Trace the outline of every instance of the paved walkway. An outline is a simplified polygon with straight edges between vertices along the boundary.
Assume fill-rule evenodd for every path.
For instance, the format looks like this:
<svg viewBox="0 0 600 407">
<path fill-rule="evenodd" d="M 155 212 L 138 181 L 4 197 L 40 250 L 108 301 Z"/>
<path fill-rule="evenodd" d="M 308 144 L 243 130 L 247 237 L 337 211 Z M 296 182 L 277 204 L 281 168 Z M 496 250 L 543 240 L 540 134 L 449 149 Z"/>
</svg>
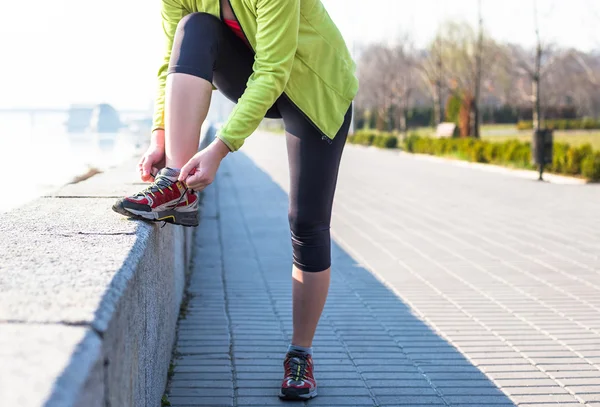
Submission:
<svg viewBox="0 0 600 407">
<path fill-rule="evenodd" d="M 393 152 L 347 146 L 334 208 L 334 265 L 330 295 L 314 345 L 319 397 L 305 404 L 312 406 L 406 406 L 429 405 L 462 406 L 600 406 L 600 186 L 573 186 L 546 184 L 441 163 L 427 162 Z M 214 185 L 206 191 L 197 239 L 189 311 L 179 326 L 178 357 L 168 396 L 173 406 L 266 406 L 284 404 L 276 396 L 282 375 L 282 357 L 291 334 L 290 246 L 287 219 L 287 175 L 284 137 L 255 133 L 241 152 L 227 157 Z"/>
</svg>

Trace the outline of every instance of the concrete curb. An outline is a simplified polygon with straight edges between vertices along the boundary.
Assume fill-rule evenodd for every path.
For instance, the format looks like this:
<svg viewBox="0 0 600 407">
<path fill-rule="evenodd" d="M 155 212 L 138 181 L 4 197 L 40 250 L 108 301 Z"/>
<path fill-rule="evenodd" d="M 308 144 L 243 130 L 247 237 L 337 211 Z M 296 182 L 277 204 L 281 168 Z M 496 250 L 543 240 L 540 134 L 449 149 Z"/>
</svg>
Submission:
<svg viewBox="0 0 600 407">
<path fill-rule="evenodd" d="M 124 165 L 80 183 L 66 186 L 51 197 L 43 197 L 15 211 L 0 215 L 0 234 L 5 240 L 0 271 L 0 364 L 9 368 L 0 371 L 0 391 L 3 405 L 25 407 L 53 407 L 158 406 L 165 388 L 175 335 L 175 330 L 192 251 L 193 229 L 125 220 L 109 210 L 114 197 L 139 190 L 141 185 L 135 173 L 135 159 Z M 202 148 L 214 135 L 214 130 L 203 131 Z"/>
<path fill-rule="evenodd" d="M 384 149 L 372 146 L 366 146 L 347 143 L 352 148 L 359 148 L 374 151 L 379 151 L 391 154 L 397 154 L 402 156 L 420 160 L 441 163 L 445 163 L 460 167 L 476 169 L 493 173 L 502 174 L 525 179 L 534 180 L 538 180 L 538 172 L 533 170 L 515 169 L 492 164 L 477 163 L 444 157 L 435 156 L 426 154 L 410 153 L 396 149 Z M 590 183 L 587 180 L 579 178 L 549 173 L 545 172 L 543 176 L 545 181 L 552 184 L 571 185 L 585 185 Z"/>
<path fill-rule="evenodd" d="M 539 175 L 537 171 L 530 170 L 516 169 L 490 164 L 478 163 L 454 159 L 423 154 L 408 153 L 400 150 L 399 154 L 405 156 L 409 156 L 414 158 L 428 161 L 441 162 L 447 163 L 456 166 L 476 169 L 489 172 L 508 175 L 531 180 L 537 180 Z M 555 184 L 568 185 L 582 185 L 589 184 L 587 180 L 579 178 L 565 176 L 544 172 L 544 181 Z"/>
</svg>

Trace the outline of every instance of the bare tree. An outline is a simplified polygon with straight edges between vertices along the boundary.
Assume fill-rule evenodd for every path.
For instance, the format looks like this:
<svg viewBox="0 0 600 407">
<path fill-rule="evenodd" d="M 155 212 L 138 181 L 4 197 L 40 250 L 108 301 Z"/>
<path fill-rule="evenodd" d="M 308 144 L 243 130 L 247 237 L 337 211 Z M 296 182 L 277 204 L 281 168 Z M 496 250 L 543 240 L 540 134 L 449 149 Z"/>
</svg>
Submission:
<svg viewBox="0 0 600 407">
<path fill-rule="evenodd" d="M 399 119 L 400 123 L 400 130 L 406 135 L 408 131 L 408 115 L 411 105 L 411 98 L 415 89 L 416 83 L 415 79 L 417 66 L 415 50 L 410 36 L 406 34 L 398 38 L 397 43 L 391 48 L 392 56 L 391 60 L 392 66 L 389 68 L 392 73 L 390 86 L 392 95 L 392 102 L 394 107 L 400 111 Z"/>
<path fill-rule="evenodd" d="M 411 105 L 411 97 L 415 88 L 415 75 L 416 59 L 412 41 L 407 34 L 398 38 L 395 45 L 387 46 L 379 44 L 372 45 L 367 48 L 359 61 L 359 79 L 361 83 L 361 91 L 357 99 L 357 103 L 369 108 L 377 113 L 378 127 L 382 127 L 389 116 L 390 111 L 394 109 L 399 113 L 398 117 L 401 130 L 406 133 L 407 129 L 407 115 Z"/>
<path fill-rule="evenodd" d="M 377 127 L 381 130 L 386 117 L 393 102 L 393 96 L 390 85 L 393 73 L 391 68 L 392 54 L 389 48 L 379 44 L 375 44 L 368 47 L 362 55 L 358 65 L 358 74 L 361 85 L 361 90 L 357 98 L 357 102 L 373 111 L 377 116 Z"/>
<path fill-rule="evenodd" d="M 393 45 L 376 44 L 367 46 L 358 59 L 359 75 L 361 86 L 357 102 L 361 109 L 367 109 L 376 114 L 378 129 L 390 128 L 390 113 L 394 118 L 399 128 L 406 131 L 408 125 L 407 112 L 414 106 L 433 105 L 434 124 L 439 124 L 443 120 L 445 99 L 449 93 L 460 97 L 462 104 L 459 122 L 462 136 L 478 136 L 485 106 L 490 107 L 489 112 L 494 112 L 498 106 L 509 106 L 518 111 L 519 117 L 533 113 L 536 128 L 541 128 L 545 113 L 551 114 L 550 106 L 558 117 L 589 116 L 599 117 L 600 113 L 600 53 L 558 48 L 544 41 L 538 18 L 537 0 L 531 0 L 534 12 L 533 30 L 536 40 L 534 49 L 528 50 L 515 44 L 498 44 L 487 35 L 484 28 L 481 6 L 483 2 L 479 0 L 479 24 L 475 27 L 459 22 L 446 22 L 439 27 L 437 35 L 426 49 L 415 50 L 409 37 L 401 35 Z M 525 103 L 532 108 L 523 109 Z"/>
<path fill-rule="evenodd" d="M 520 46 L 512 44 L 509 47 L 511 58 L 511 66 L 522 79 L 518 83 L 518 90 L 523 100 L 530 102 L 533 110 L 533 125 L 536 130 L 541 128 L 543 120 L 542 98 L 543 86 L 546 81 L 550 81 L 550 75 L 556 63 L 566 56 L 565 51 L 558 48 L 549 43 L 543 42 L 540 32 L 537 0 L 532 0 L 534 19 L 534 28 L 536 43 L 533 55 Z M 526 83 L 524 77 L 529 80 L 531 88 L 530 93 L 526 89 Z"/>
<path fill-rule="evenodd" d="M 471 135 L 476 138 L 480 138 L 480 102 L 482 78 L 482 70 L 483 60 L 484 44 L 483 21 L 481 0 L 478 0 L 478 36 L 476 52 L 475 85 L 473 109 L 471 111 Z"/>
<path fill-rule="evenodd" d="M 461 136 L 478 136 L 479 109 L 478 100 L 481 94 L 482 84 L 488 77 L 499 55 L 499 47 L 484 31 L 482 26 L 477 32 L 468 23 L 448 22 L 441 26 L 438 35 L 444 39 L 444 46 L 442 50 L 442 56 L 444 63 L 444 74 L 445 86 L 451 93 L 460 96 L 463 105 L 460 122 Z"/>
<path fill-rule="evenodd" d="M 417 65 L 420 69 L 422 82 L 433 100 L 434 124 L 439 125 L 443 120 L 443 87 L 445 82 L 443 58 L 442 57 L 443 39 L 442 35 L 438 34 L 424 54 Z"/>
</svg>

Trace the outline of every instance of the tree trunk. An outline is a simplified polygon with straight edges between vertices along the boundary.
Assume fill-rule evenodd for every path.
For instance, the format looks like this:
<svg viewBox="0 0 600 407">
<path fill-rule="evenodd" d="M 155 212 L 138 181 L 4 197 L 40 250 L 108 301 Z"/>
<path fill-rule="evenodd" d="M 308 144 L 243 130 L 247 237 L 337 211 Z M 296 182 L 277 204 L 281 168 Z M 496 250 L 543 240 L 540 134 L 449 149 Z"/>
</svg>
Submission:
<svg viewBox="0 0 600 407">
<path fill-rule="evenodd" d="M 376 129 L 380 131 L 383 131 L 385 127 L 385 118 L 386 110 L 384 109 L 379 109 L 377 110 L 376 121 Z"/>
<path fill-rule="evenodd" d="M 483 42 L 483 23 L 481 5 L 481 0 L 478 1 L 479 20 L 479 24 L 478 41 L 476 59 L 475 91 L 473 103 L 472 116 L 472 130 L 471 135 L 476 138 L 480 138 L 480 115 L 479 111 L 481 87 L 482 75 Z"/>
<path fill-rule="evenodd" d="M 470 111 L 470 130 L 469 135 L 475 138 L 479 138 L 479 109 L 475 99 L 474 97 L 473 102 Z"/>
<path fill-rule="evenodd" d="M 533 113 L 533 126 L 535 130 L 541 129 L 541 113 L 540 92 L 541 70 L 542 48 L 539 30 L 537 8 L 537 0 L 534 0 L 533 4 L 534 6 L 535 27 L 536 41 L 537 39 L 535 62 L 535 71 L 533 76 L 532 91 Z"/>
<path fill-rule="evenodd" d="M 472 123 L 472 118 L 473 104 L 474 98 L 470 93 L 466 92 L 462 98 L 462 102 L 459 115 L 459 128 L 461 137 L 470 137 L 472 129 L 471 127 Z"/>
<path fill-rule="evenodd" d="M 535 71 L 533 76 L 532 87 L 533 116 L 533 125 L 536 130 L 541 128 L 541 109 L 540 94 L 541 62 L 542 52 L 541 45 L 538 43 L 536 54 Z"/>
<path fill-rule="evenodd" d="M 540 129 L 540 116 L 539 99 L 538 95 L 539 89 L 539 81 L 534 76 L 532 83 L 532 91 L 533 113 L 533 118 L 532 116 L 534 130 Z"/>
<path fill-rule="evenodd" d="M 438 80 L 435 85 L 433 94 L 434 120 L 434 125 L 437 127 L 443 120 L 443 112 L 441 92 L 441 84 Z"/>
<path fill-rule="evenodd" d="M 407 98 L 408 97 L 405 97 L 402 102 L 400 108 L 400 114 L 399 118 L 400 124 L 400 130 L 402 134 L 404 139 L 407 137 L 408 133 L 408 110 L 409 104 Z"/>
<path fill-rule="evenodd" d="M 439 45 L 437 65 L 437 70 L 438 76 L 436 81 L 437 95 L 437 99 L 439 114 L 438 118 L 439 120 L 438 124 L 442 122 L 444 119 L 445 112 L 444 111 L 443 88 L 444 73 L 443 69 L 444 69 L 442 57 L 442 47 L 441 36 Z"/>
</svg>

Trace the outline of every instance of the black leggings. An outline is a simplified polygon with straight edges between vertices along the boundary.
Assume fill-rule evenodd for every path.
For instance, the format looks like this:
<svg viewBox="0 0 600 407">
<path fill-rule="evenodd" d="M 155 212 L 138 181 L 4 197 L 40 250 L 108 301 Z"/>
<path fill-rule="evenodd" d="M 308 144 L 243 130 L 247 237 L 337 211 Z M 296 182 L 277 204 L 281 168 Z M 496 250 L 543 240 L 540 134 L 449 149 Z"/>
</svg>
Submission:
<svg viewBox="0 0 600 407">
<path fill-rule="evenodd" d="M 330 140 L 283 94 L 267 112 L 266 118 L 282 118 L 285 126 L 290 175 L 289 214 L 294 263 L 301 271 L 316 272 L 326 270 L 331 264 L 330 220 L 340 161 L 351 121 L 351 107 L 346 114 L 345 121 L 334 139 Z M 180 21 L 174 40 L 168 73 L 184 73 L 200 77 L 210 82 L 229 99 L 236 103 L 242 95 L 251 74 L 254 58 L 253 51 L 220 20 L 210 14 L 195 13 L 186 16 Z"/>
</svg>

